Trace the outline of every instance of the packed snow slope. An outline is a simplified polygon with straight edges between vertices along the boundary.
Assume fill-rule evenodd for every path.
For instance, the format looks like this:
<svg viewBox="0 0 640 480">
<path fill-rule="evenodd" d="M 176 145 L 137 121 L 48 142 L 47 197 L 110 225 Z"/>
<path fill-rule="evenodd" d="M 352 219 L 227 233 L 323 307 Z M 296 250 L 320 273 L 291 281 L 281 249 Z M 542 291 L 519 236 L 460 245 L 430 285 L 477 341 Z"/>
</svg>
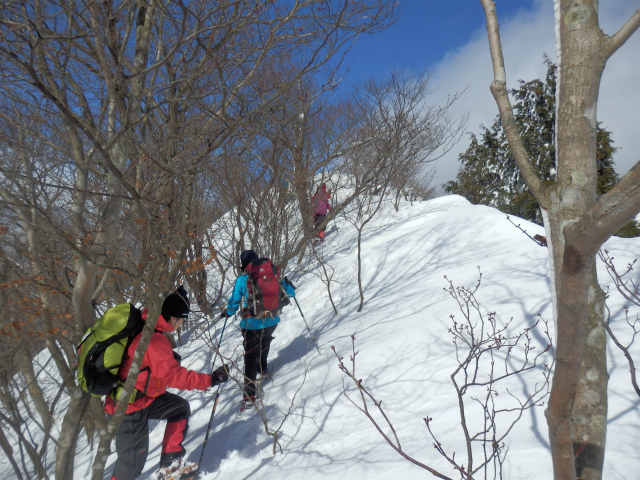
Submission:
<svg viewBox="0 0 640 480">
<path fill-rule="evenodd" d="M 508 334 L 533 325 L 540 319 L 548 320 L 550 336 L 554 335 L 547 250 L 531 240 L 499 211 L 485 206 L 473 206 L 460 196 L 447 196 L 424 202 L 402 204 L 398 213 L 390 205 L 362 232 L 362 275 L 365 301 L 362 311 L 358 313 L 357 230 L 345 220 L 338 219 L 319 252 L 332 275 L 331 292 L 339 313 L 333 312 L 319 266 L 295 280 L 297 299 L 322 353 L 316 351 L 304 321 L 295 305 L 286 308 L 271 348 L 270 363 L 276 372 L 265 388 L 264 416 L 255 411 L 238 416 L 241 394 L 237 382 L 230 381 L 222 388 L 203 464 L 202 480 L 269 479 L 421 479 L 434 477 L 393 450 L 356 405 L 363 406 L 361 397 L 351 380 L 340 370 L 332 346 L 351 369 L 352 339 L 355 335 L 356 376 L 381 404 L 394 428 L 404 453 L 454 479 L 459 476 L 436 450 L 423 418 L 430 417 L 432 431 L 447 453 L 466 465 L 466 453 L 456 393 L 450 376 L 458 365 L 450 328 L 465 318 L 447 290 L 449 280 L 456 286 L 475 287 L 482 271 L 481 285 L 475 295 L 485 320 L 494 311 L 498 326 L 510 321 Z M 640 424 L 639 400 L 631 385 L 628 364 L 614 344 L 609 341 L 609 418 L 604 479 L 640 480 L 640 458 L 637 447 Z M 512 480 L 553 478 L 543 406 L 526 411 L 504 441 L 503 451 L 508 450 L 502 478 Z M 213 404 L 214 392 L 180 392 L 191 402 L 192 415 L 186 445 L 190 462 L 198 460 Z M 522 377 L 510 377 L 501 388 L 500 401 L 512 402 L 512 394 L 523 399 L 544 381 L 542 363 Z M 195 332 L 180 350 L 184 365 L 198 371 L 209 371 L 213 357 L 211 350 Z M 242 341 L 237 318 L 230 318 L 222 340 L 221 352 L 242 369 Z M 621 268 L 640 253 L 640 239 L 612 239 L 605 245 Z M 159 459 L 164 423 L 152 424 L 150 451 L 143 478 L 152 478 Z M 623 298 L 611 290 L 608 304 L 617 334 L 629 337 L 623 313 Z M 472 435 L 484 419 L 475 402 L 467 397 L 467 422 Z M 76 467 L 78 478 L 89 477 L 91 454 L 86 444 L 78 453 Z M 530 333 L 537 353 L 547 346 L 543 321 Z M 367 407 L 386 435 L 394 436 L 370 400 Z M 545 233 L 541 226 L 511 218 L 531 235 Z M 604 289 L 612 283 L 602 264 L 598 273 Z M 274 454 L 274 438 L 266 434 L 263 416 L 270 431 L 279 430 Z M 208 333 L 217 340 L 223 324 L 219 322 Z M 521 354 L 515 348 L 510 362 L 514 365 Z M 632 353 L 638 363 L 640 347 L 636 344 Z M 484 387 L 472 394 L 481 397 L 487 393 Z M 476 450 L 476 465 L 482 458 Z M 511 424 L 506 418 L 502 430 Z"/>
</svg>

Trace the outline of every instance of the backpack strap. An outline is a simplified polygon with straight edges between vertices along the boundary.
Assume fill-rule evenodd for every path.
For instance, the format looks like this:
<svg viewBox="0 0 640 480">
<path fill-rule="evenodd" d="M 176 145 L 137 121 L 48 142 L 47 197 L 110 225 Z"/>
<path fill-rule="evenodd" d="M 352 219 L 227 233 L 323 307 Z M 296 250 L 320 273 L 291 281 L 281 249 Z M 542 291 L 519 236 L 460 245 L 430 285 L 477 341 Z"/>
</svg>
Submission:
<svg viewBox="0 0 640 480">
<path fill-rule="evenodd" d="M 95 332 L 95 326 L 93 326 L 87 331 L 84 337 L 80 343 L 76 348 L 76 352 L 78 352 L 87 339 L 91 336 L 91 334 Z"/>
<path fill-rule="evenodd" d="M 134 388 L 132 393 L 129 398 L 128 403 L 131 404 L 144 397 L 146 397 L 144 393 Z M 123 389 L 123 385 L 119 385 L 108 395 L 116 402 L 118 401 L 121 395 Z"/>
<path fill-rule="evenodd" d="M 146 396 L 147 389 L 149 384 L 150 374 L 148 374 L 146 382 L 144 392 L 134 388 L 129 398 L 128 403 L 132 404 L 136 401 Z M 121 395 L 123 388 L 124 382 L 119 380 L 117 386 L 108 394 L 113 400 L 117 402 Z M 147 366 L 140 370 L 139 375 L 146 371 L 150 372 L 150 368 Z"/>
</svg>

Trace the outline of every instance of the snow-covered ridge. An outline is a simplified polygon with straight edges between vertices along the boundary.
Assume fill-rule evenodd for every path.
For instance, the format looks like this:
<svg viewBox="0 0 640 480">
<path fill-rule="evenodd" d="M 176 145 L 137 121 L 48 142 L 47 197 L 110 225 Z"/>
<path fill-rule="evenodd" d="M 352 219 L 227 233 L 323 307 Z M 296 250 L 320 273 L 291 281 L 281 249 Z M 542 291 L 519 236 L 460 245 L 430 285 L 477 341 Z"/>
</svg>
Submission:
<svg viewBox="0 0 640 480">
<path fill-rule="evenodd" d="M 280 429 L 278 453 L 273 454 L 273 438 L 265 434 L 263 420 L 256 414 L 236 418 L 241 394 L 233 381 L 223 388 L 204 460 L 202 480 L 263 479 L 428 479 L 430 474 L 403 459 L 387 445 L 365 416 L 344 396 L 343 383 L 354 402 L 360 397 L 340 370 L 331 346 L 348 362 L 352 349 L 351 335 L 355 333 L 357 375 L 380 401 L 394 425 L 406 453 L 454 478 L 456 474 L 435 450 L 422 418 L 432 417 L 431 426 L 445 448 L 461 460 L 465 457 L 456 396 L 449 377 L 457 364 L 450 332 L 452 314 L 461 319 L 457 305 L 445 290 L 448 277 L 456 286 L 475 286 L 481 269 L 483 281 L 477 295 L 484 313 L 495 312 L 500 324 L 512 320 L 511 329 L 532 325 L 540 315 L 550 321 L 552 317 L 547 251 L 518 231 L 498 209 L 472 205 L 462 197 L 448 196 L 425 202 L 402 204 L 398 213 L 390 205 L 364 230 L 362 275 L 365 299 L 363 311 L 358 313 L 356 229 L 339 217 L 322 250 L 323 261 L 334 270 L 330 291 L 340 313 L 335 315 L 328 300 L 326 287 L 313 271 L 295 279 L 297 298 L 323 354 L 317 355 L 296 305 L 287 308 L 275 333 L 270 358 L 276 373 L 267 388 L 266 415 L 272 430 L 289 414 Z M 640 479 L 636 447 L 640 418 L 625 359 L 611 345 L 609 363 L 611 369 L 608 441 L 603 479 Z M 528 411 L 507 438 L 508 452 L 504 478 L 514 480 L 553 478 L 543 407 Z M 187 441 L 188 460 L 197 461 L 211 411 L 214 392 L 181 392 L 190 401 L 192 413 Z M 194 332 L 190 341 L 179 349 L 184 365 L 197 371 L 209 371 L 213 353 Z M 612 239 L 605 245 L 622 267 L 640 253 L 640 239 Z M 242 341 L 236 320 L 230 319 L 220 350 L 242 366 Z M 159 458 L 164 422 L 151 431 L 149 458 L 142 478 L 152 478 Z M 89 478 L 92 452 L 83 442 L 76 457 L 76 478 Z M 617 292 L 609 292 L 613 326 L 623 331 L 622 301 Z M 519 224 L 531 234 L 544 234 L 543 228 L 521 219 Z M 508 386 L 514 394 L 521 394 L 531 386 L 515 380 Z M 9 464 L 0 463 L 0 478 L 12 478 Z M 601 265 L 598 275 L 604 287 L 612 282 Z M 220 322 L 208 332 L 216 340 L 220 333 Z M 544 336 L 535 334 L 534 341 L 542 341 Z M 638 357 L 640 346 L 633 352 Z"/>
</svg>

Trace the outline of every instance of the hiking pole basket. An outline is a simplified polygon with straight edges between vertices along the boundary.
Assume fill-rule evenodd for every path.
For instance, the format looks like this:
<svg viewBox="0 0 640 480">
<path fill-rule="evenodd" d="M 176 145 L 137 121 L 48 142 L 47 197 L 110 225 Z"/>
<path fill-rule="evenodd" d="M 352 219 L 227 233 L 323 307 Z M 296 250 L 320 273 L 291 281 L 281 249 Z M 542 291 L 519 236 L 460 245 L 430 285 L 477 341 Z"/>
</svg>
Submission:
<svg viewBox="0 0 640 480">
<path fill-rule="evenodd" d="M 200 474 L 201 466 L 209 436 L 211 428 L 214 418 L 219 398 L 221 385 L 218 384 L 211 415 L 206 432 L 200 456 L 198 463 L 197 469 L 193 477 L 194 479 L 198 478 Z M 226 317 L 223 326 L 221 334 L 219 340 L 218 345 L 218 349 L 214 358 L 213 366 L 215 366 L 215 362 L 217 358 L 218 353 L 226 326 L 229 317 Z"/>
<path fill-rule="evenodd" d="M 307 329 L 310 335 L 315 347 L 320 355 L 322 353 L 321 352 L 317 343 L 306 320 L 297 300 L 295 296 L 293 298 L 302 317 L 305 323 Z"/>
</svg>

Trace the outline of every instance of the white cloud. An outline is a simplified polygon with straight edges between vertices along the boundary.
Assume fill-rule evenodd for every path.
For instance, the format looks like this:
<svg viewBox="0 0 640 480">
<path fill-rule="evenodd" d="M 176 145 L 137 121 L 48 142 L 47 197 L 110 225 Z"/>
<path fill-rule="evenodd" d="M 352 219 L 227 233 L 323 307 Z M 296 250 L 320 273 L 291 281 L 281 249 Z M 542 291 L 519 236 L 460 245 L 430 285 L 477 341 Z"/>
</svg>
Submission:
<svg viewBox="0 0 640 480">
<path fill-rule="evenodd" d="M 619 148 L 614 157 L 617 172 L 622 176 L 640 159 L 640 32 L 636 32 L 626 43 L 608 62 L 603 75 L 600 90 L 597 117 L 606 129 L 613 133 L 614 146 Z M 617 0 L 612 2 L 611 9 L 606 10 L 601 6 L 601 27 L 606 34 L 613 35 L 624 23 L 638 6 L 637 0 Z"/>
<path fill-rule="evenodd" d="M 622 176 L 640 157 L 640 33 L 636 34 L 620 49 L 608 63 L 601 83 L 597 117 L 613 135 L 614 145 L 619 148 L 614 157 L 617 172 Z M 433 85 L 437 89 L 433 99 L 439 102 L 449 94 L 466 90 L 457 104 L 452 110 L 452 114 L 459 116 L 468 111 L 469 115 L 467 131 L 478 133 L 480 124 L 491 125 L 498 112 L 495 102 L 489 90 L 493 75 L 485 28 L 473 33 L 470 41 L 462 47 L 448 53 L 434 68 Z M 522 12 L 502 23 L 500 29 L 504 52 L 508 88 L 515 88 L 519 79 L 528 81 L 537 78 L 543 78 L 547 70 L 542 61 L 545 53 L 554 61 L 556 56 L 553 10 L 553 3 L 546 0 L 536 0 L 532 11 Z M 611 35 L 629 18 L 637 6 L 637 0 L 611 0 L 600 7 L 600 25 L 605 33 Z M 453 150 L 435 163 L 438 172 L 436 182 L 442 183 L 454 178 L 459 168 L 458 155 L 468 147 L 469 137 L 465 136 Z"/>
</svg>

